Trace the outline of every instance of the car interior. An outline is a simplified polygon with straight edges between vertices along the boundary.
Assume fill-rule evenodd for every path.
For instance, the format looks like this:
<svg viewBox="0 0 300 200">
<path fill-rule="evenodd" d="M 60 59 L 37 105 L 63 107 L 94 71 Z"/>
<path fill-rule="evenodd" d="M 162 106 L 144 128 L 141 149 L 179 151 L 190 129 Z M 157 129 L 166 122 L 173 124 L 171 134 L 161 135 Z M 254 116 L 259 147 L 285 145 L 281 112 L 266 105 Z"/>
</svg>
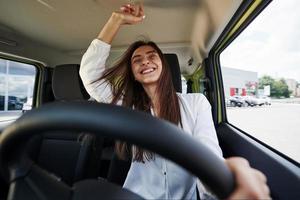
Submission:
<svg viewBox="0 0 300 200">
<path fill-rule="evenodd" d="M 197 176 L 220 198 L 226 198 L 235 186 L 231 175 L 213 155 L 200 145 L 180 134 L 174 138 L 174 143 L 169 142 L 169 136 L 180 131 L 163 121 L 151 117 L 146 114 L 136 112 L 115 106 L 99 104 L 92 99 L 84 88 L 79 72 L 81 58 L 90 43 L 97 35 L 113 11 L 118 10 L 120 6 L 129 1 L 119 0 L 110 1 L 100 0 L 76 1 L 67 0 L 61 1 L 40 0 L 32 1 L 2 0 L 0 4 L 0 59 L 32 65 L 36 70 L 32 92 L 32 110 L 26 112 L 18 119 L 0 121 L 0 199 L 81 199 L 140 198 L 137 194 L 121 189 L 131 164 L 131 158 L 120 160 L 114 151 L 115 141 L 121 139 L 140 145 L 180 164 Z M 239 156 L 246 158 L 252 167 L 260 170 L 266 175 L 272 199 L 300 199 L 299 185 L 300 181 L 300 165 L 295 161 L 231 124 L 227 120 L 221 70 L 219 57 L 221 53 L 272 1 L 268 0 L 166 0 L 162 1 L 150 0 L 143 0 L 146 17 L 142 24 L 122 27 L 112 44 L 110 55 L 107 61 L 107 66 L 112 66 L 131 43 L 139 39 L 153 40 L 161 48 L 171 69 L 174 86 L 178 93 L 204 93 L 212 107 L 212 114 L 218 138 L 224 157 Z M 193 155 L 201 151 L 205 156 L 197 158 Z M 214 164 L 221 168 L 211 169 L 210 164 Z M 139 136 L 142 131 L 143 137 Z"/>
</svg>

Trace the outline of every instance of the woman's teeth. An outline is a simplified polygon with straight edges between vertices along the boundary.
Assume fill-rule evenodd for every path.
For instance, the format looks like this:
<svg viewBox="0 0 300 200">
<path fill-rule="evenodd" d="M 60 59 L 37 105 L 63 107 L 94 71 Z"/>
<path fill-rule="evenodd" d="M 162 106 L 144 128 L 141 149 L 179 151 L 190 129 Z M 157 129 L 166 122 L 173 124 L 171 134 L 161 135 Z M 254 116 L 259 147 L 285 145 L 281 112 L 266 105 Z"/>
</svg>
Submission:
<svg viewBox="0 0 300 200">
<path fill-rule="evenodd" d="M 149 68 L 151 69 L 146 69 L 141 72 L 143 74 L 145 74 L 150 73 L 154 71 L 154 68 Z"/>
</svg>

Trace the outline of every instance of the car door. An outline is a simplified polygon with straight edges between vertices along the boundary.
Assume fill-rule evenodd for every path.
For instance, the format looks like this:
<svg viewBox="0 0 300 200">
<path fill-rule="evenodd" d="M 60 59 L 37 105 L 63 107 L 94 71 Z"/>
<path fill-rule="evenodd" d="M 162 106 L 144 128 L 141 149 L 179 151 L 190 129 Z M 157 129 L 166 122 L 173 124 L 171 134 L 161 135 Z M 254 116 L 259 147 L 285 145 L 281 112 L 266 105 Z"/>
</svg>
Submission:
<svg viewBox="0 0 300 200">
<path fill-rule="evenodd" d="M 260 170 L 267 176 L 268 182 L 271 192 L 272 198 L 277 199 L 299 199 L 300 197 L 299 187 L 300 179 L 300 174 L 299 163 L 293 159 L 290 158 L 280 151 L 275 149 L 266 143 L 261 141 L 242 128 L 232 123 L 228 117 L 228 109 L 226 109 L 224 86 L 225 88 L 220 59 L 220 55 L 231 43 L 264 9 L 271 1 L 248 1 L 243 3 L 233 19 L 232 18 L 219 39 L 210 52 L 208 57 L 205 61 L 206 74 L 209 81 L 208 88 L 208 95 L 209 99 L 212 104 L 212 111 L 220 144 L 225 157 L 238 156 L 246 158 L 249 162 L 251 166 Z M 289 127 L 286 127 L 286 131 L 289 131 Z M 276 121 L 275 121 L 271 123 L 281 123 Z M 234 108 L 238 110 L 243 108 Z"/>
</svg>

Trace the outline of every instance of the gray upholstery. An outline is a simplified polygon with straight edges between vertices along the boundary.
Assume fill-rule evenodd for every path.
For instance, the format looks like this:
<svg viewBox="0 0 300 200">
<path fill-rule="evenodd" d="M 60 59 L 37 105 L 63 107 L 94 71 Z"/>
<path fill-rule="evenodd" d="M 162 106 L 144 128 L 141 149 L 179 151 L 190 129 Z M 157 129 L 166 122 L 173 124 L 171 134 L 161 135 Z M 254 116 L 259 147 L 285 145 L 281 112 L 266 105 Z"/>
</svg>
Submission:
<svg viewBox="0 0 300 200">
<path fill-rule="evenodd" d="M 102 139 L 98 139 L 93 135 L 85 133 L 60 131 L 59 130 L 45 133 L 32 139 L 29 144 L 29 151 L 32 158 L 34 160 L 40 165 L 63 180 L 66 183 L 70 185 L 79 180 L 87 178 L 96 178 L 99 174 L 101 149 L 102 147 Z M 89 96 L 85 90 L 79 76 L 79 65 L 75 64 L 69 64 L 65 65 L 61 65 L 54 68 L 52 80 L 52 89 L 56 101 L 70 101 L 85 100 L 89 98 Z M 98 147 L 94 147 L 97 143 Z"/>
<path fill-rule="evenodd" d="M 169 65 L 171 71 L 173 84 L 175 88 L 176 91 L 180 93 L 182 92 L 182 88 L 181 77 L 180 67 L 177 55 L 175 54 L 164 54 L 166 60 Z"/>
<path fill-rule="evenodd" d="M 89 99 L 89 96 L 84 87 L 80 78 L 79 73 L 79 67 L 81 67 L 77 64 L 66 64 L 64 65 L 60 65 L 55 67 L 53 72 L 52 85 L 53 93 L 56 100 L 80 100 Z"/>
</svg>

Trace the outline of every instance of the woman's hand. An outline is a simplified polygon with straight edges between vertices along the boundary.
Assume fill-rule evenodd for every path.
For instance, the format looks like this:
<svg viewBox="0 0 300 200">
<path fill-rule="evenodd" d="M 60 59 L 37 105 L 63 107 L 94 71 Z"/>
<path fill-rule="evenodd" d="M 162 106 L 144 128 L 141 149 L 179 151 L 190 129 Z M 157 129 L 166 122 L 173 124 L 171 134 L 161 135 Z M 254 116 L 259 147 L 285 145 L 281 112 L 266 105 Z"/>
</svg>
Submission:
<svg viewBox="0 0 300 200">
<path fill-rule="evenodd" d="M 121 6 L 119 11 L 117 11 L 113 12 L 107 23 L 105 25 L 99 34 L 97 38 L 102 41 L 106 43 L 110 44 L 117 33 L 121 25 L 128 24 L 136 24 L 142 22 L 144 18 L 145 18 L 143 5 L 141 3 L 138 3 L 134 4 L 128 4 Z"/>
<path fill-rule="evenodd" d="M 120 11 L 117 11 L 113 12 L 113 16 L 119 18 L 121 24 L 136 24 L 142 22 L 144 18 L 145 18 L 143 5 L 141 3 L 137 3 L 135 4 L 127 4 L 120 7 Z"/>
<path fill-rule="evenodd" d="M 236 188 L 234 192 L 230 195 L 229 199 L 271 199 L 269 187 L 266 185 L 267 180 L 265 175 L 259 171 L 253 168 L 251 168 L 247 160 L 242 158 L 237 157 L 233 157 L 225 160 L 228 166 L 234 174 L 235 175 L 236 183 Z"/>
</svg>

